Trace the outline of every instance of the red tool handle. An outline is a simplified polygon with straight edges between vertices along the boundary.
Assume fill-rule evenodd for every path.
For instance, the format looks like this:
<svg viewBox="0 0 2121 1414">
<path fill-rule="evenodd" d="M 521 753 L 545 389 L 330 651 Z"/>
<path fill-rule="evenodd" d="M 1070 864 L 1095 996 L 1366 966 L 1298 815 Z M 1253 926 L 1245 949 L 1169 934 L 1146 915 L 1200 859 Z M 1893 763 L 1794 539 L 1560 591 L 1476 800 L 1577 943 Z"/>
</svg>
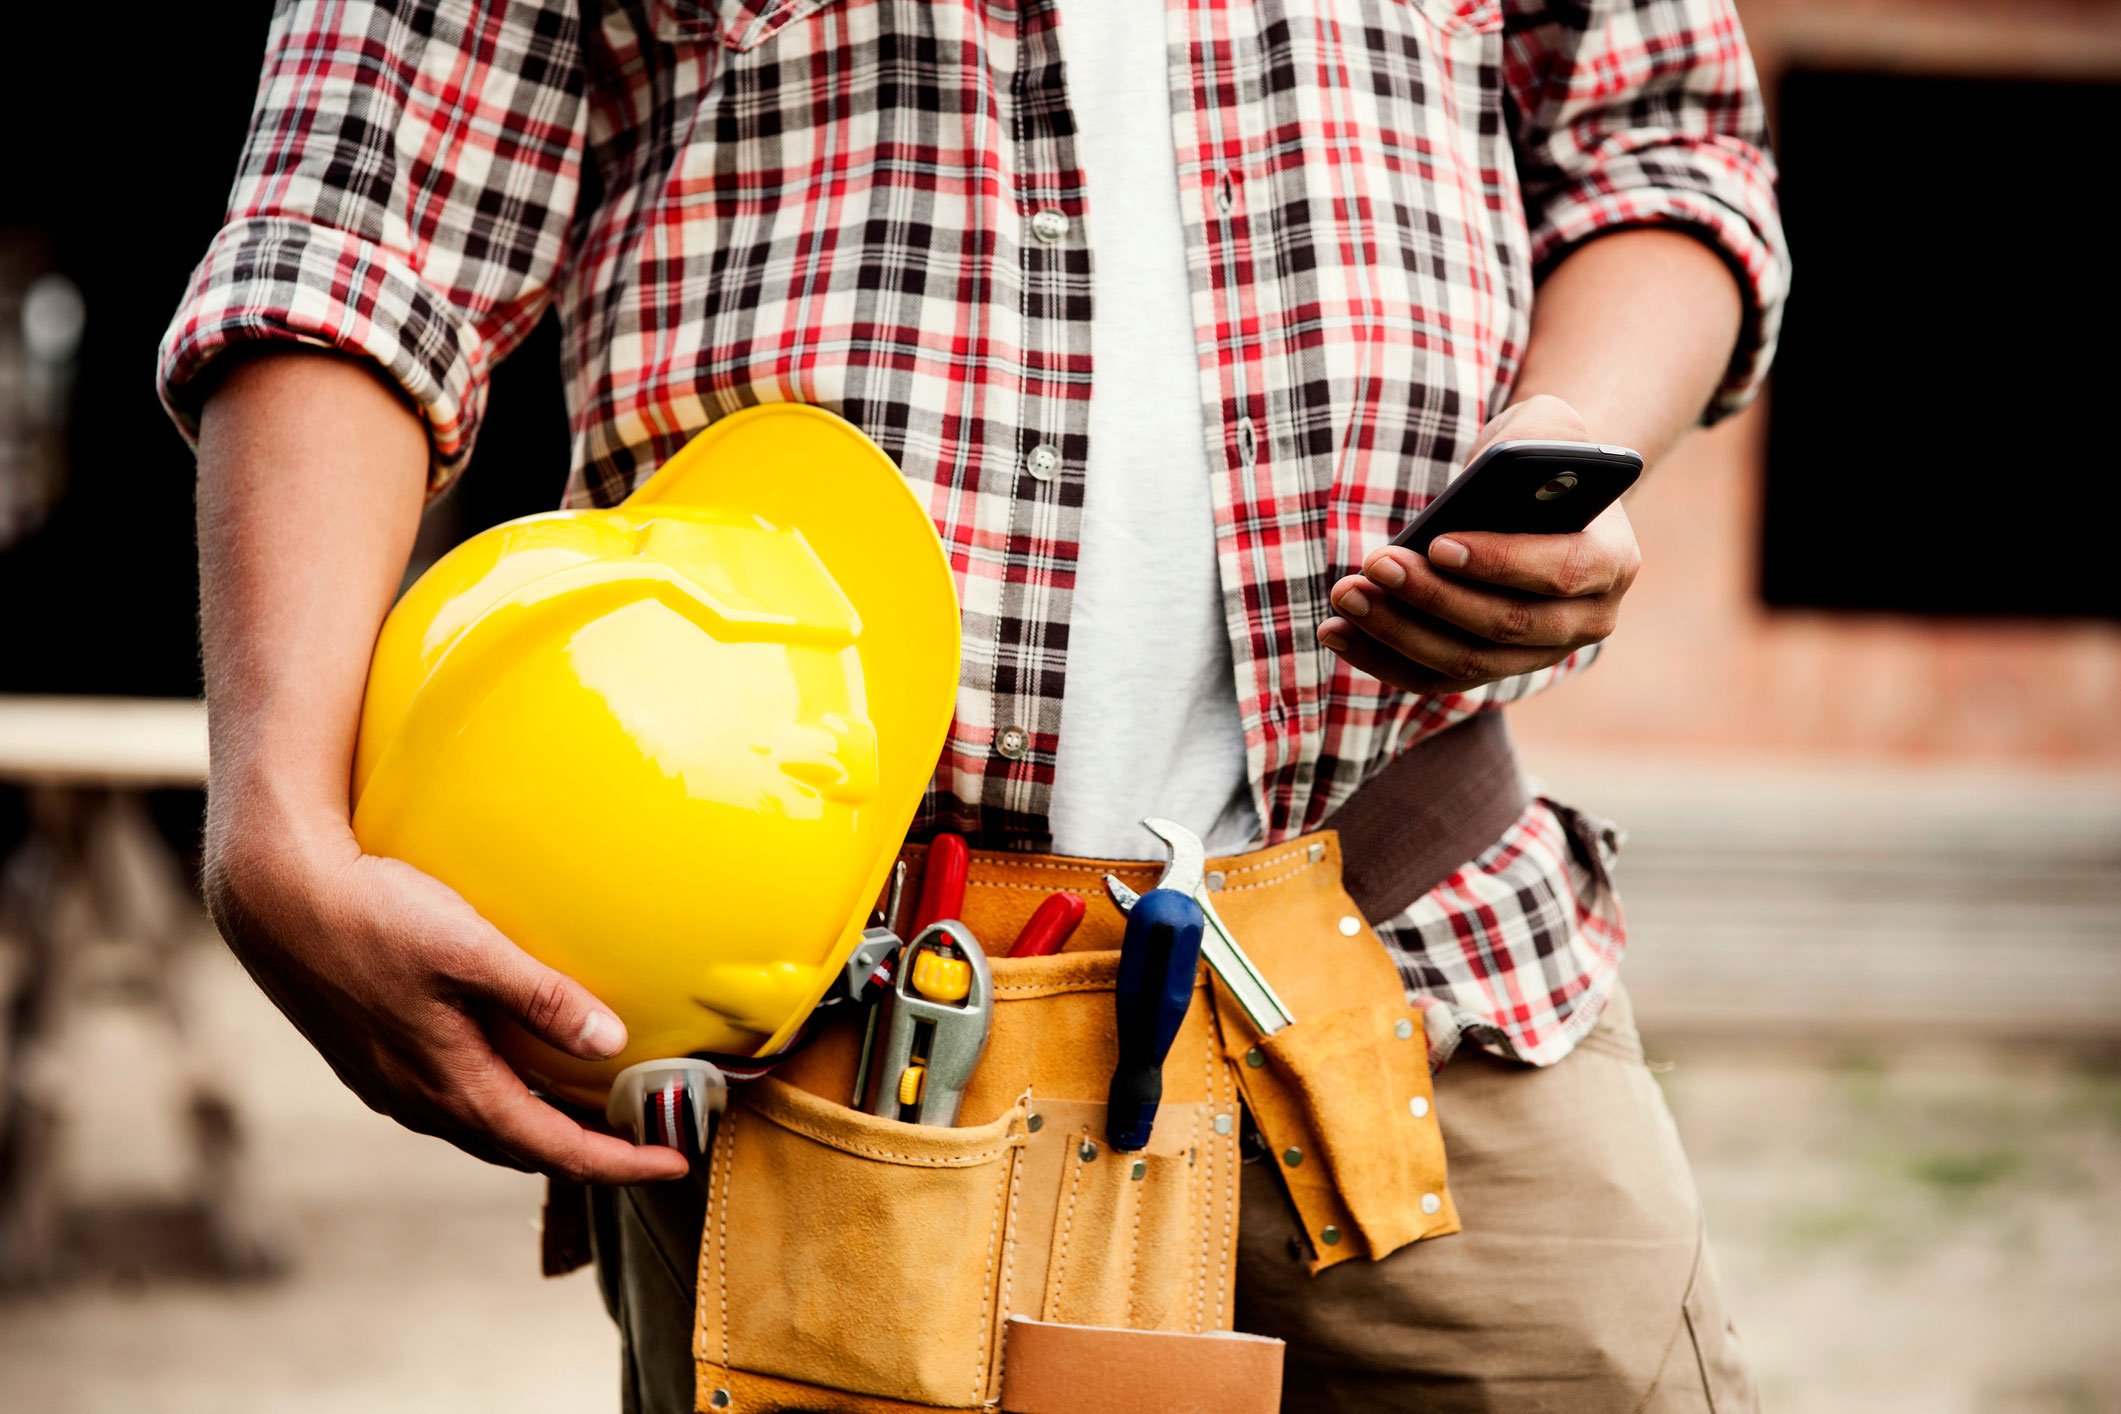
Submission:
<svg viewBox="0 0 2121 1414">
<path fill-rule="evenodd" d="M 1057 953 L 1084 918 L 1087 905 L 1083 896 L 1070 892 L 1055 892 L 1046 898 L 1023 927 L 1006 955 L 1011 958 L 1041 957 Z"/>
<path fill-rule="evenodd" d="M 920 896 L 913 924 L 912 937 L 937 922 L 960 919 L 962 912 L 969 869 L 969 848 L 964 837 L 953 833 L 941 833 L 931 841 L 926 855 Z"/>
</svg>

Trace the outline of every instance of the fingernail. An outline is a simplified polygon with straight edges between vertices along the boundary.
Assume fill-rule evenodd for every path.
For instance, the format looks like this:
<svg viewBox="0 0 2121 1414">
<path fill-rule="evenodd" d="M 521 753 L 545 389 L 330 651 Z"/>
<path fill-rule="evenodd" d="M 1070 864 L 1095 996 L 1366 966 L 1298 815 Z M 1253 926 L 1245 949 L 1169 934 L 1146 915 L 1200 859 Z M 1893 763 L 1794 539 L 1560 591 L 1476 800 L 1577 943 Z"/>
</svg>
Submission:
<svg viewBox="0 0 2121 1414">
<path fill-rule="evenodd" d="M 617 1018 L 607 1013 L 592 1011 L 586 1017 L 576 1040 L 576 1048 L 598 1058 L 606 1058 L 616 1055 L 625 1048 L 627 1038 L 624 1026 Z"/>
<path fill-rule="evenodd" d="M 1432 542 L 1427 557 L 1447 568 L 1457 569 L 1466 565 L 1470 557 L 1468 549 L 1461 543 L 1448 538 L 1440 538 Z"/>
<path fill-rule="evenodd" d="M 1359 619 L 1366 616 L 1371 606 L 1367 597 L 1360 589 L 1350 588 L 1344 592 L 1335 603 L 1335 607 L 1348 616 Z"/>
<path fill-rule="evenodd" d="M 1366 567 L 1364 573 L 1371 579 L 1387 589 L 1396 589 L 1404 584 L 1406 577 L 1405 571 L 1397 561 L 1388 557 L 1381 557 L 1372 564 Z"/>
<path fill-rule="evenodd" d="M 1340 630 L 1336 621 L 1330 620 L 1320 626 L 1317 633 L 1319 641 L 1333 651 L 1342 652 L 1348 648 L 1349 644 L 1347 639 Z"/>
</svg>

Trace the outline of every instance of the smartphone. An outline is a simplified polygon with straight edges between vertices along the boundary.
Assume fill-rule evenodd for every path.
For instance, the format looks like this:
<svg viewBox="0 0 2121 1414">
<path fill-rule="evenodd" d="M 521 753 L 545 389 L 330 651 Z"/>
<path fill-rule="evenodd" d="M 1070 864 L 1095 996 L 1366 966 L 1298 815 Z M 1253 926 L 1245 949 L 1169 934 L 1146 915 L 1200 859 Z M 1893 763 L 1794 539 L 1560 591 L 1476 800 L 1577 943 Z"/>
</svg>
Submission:
<svg viewBox="0 0 2121 1414">
<path fill-rule="evenodd" d="M 1639 453 L 1625 447 L 1565 441 L 1520 439 L 1497 442 L 1479 455 L 1390 543 L 1426 555 L 1433 539 L 1454 531 L 1547 534 L 1567 534 L 1581 531 L 1636 481 L 1645 466 Z"/>
</svg>

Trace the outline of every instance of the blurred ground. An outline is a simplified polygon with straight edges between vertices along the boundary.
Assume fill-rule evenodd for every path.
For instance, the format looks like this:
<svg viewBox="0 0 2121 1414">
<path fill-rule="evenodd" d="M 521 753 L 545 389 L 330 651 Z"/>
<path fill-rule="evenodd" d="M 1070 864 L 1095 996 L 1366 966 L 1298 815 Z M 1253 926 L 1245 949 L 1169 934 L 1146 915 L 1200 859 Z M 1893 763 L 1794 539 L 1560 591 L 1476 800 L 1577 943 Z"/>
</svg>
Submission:
<svg viewBox="0 0 2121 1414">
<path fill-rule="evenodd" d="M 2121 1409 L 2121 978 L 2121 783 L 2109 780 L 1719 765 L 1538 761 L 1565 797 L 1627 821 L 1632 838 L 1621 867 L 1636 943 L 1629 970 L 1654 1056 L 1696 1163 L 1731 1302 L 1775 1411 L 1937 1414 Z M 536 1185 L 395 1129 L 355 1103 L 223 955 L 202 946 L 196 980 L 216 1035 L 245 1061 L 239 1089 L 262 1152 L 264 1192 L 290 1222 L 300 1266 L 279 1283 L 226 1288 L 122 1271 L 0 1306 L 0 1408 L 74 1414 L 126 1411 L 573 1411 L 615 1408 L 616 1347 L 589 1278 L 541 1283 L 535 1274 Z M 75 1193 L 96 1201 L 170 1190 L 176 1135 L 139 1129 L 158 1076 L 135 1031 L 117 1014 L 82 1029 L 73 1048 L 80 1075 L 117 1077 L 119 1100 L 84 1110 L 68 1155 Z"/>
</svg>

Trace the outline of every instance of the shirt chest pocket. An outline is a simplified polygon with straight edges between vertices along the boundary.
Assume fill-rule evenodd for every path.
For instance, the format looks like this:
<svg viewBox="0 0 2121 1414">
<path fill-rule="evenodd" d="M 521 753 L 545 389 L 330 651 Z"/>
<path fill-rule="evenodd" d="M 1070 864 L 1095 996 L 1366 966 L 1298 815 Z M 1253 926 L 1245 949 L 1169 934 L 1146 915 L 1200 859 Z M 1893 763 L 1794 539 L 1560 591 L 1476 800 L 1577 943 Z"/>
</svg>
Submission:
<svg viewBox="0 0 2121 1414">
<path fill-rule="evenodd" d="M 734 53 L 747 52 L 839 0 L 650 0 L 655 36 L 665 43 L 679 46 L 715 41 Z"/>
</svg>

